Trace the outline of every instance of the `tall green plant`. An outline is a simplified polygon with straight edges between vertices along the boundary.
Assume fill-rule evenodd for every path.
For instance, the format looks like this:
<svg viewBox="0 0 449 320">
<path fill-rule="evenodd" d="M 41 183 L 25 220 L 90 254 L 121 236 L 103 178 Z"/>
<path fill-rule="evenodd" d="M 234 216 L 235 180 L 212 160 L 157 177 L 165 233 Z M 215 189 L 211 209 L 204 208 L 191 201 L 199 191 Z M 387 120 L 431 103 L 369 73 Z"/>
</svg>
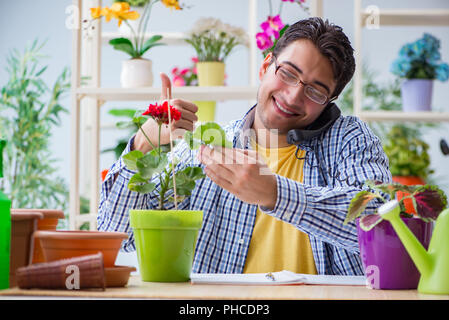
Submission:
<svg viewBox="0 0 449 320">
<path fill-rule="evenodd" d="M 42 66 L 40 60 L 44 57 L 40 52 L 45 43 L 39 44 L 36 39 L 30 47 L 26 48 L 22 55 L 17 49 L 13 49 L 7 58 L 7 71 L 9 75 L 7 83 L 1 88 L 0 107 L 0 135 L 9 141 L 5 152 L 4 189 L 9 195 L 14 208 L 57 208 L 66 209 L 68 201 L 68 189 L 64 179 L 56 175 L 55 160 L 50 149 L 51 128 L 61 124 L 60 114 L 68 112 L 61 104 L 61 100 L 70 88 L 69 71 L 66 67 L 57 78 L 52 87 L 48 87 L 43 79 L 43 75 L 48 66 Z"/>
</svg>

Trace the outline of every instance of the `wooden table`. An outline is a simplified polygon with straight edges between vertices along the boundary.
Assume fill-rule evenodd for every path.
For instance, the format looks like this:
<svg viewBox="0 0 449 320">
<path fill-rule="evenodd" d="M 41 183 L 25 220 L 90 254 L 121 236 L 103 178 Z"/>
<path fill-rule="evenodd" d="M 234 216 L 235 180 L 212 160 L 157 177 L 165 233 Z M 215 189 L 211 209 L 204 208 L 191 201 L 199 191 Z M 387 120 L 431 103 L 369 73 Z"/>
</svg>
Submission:
<svg viewBox="0 0 449 320">
<path fill-rule="evenodd" d="M 193 285 L 188 282 L 182 283 L 166 283 L 142 282 L 139 276 L 131 276 L 127 287 L 119 288 L 108 288 L 104 291 L 94 290 L 25 290 L 14 288 L 0 291 L 0 299 L 16 298 L 20 296 L 29 298 L 46 297 L 90 298 L 123 299 L 172 299 L 195 300 L 282 300 L 429 300 L 449 300 L 449 295 L 433 295 L 421 294 L 414 290 L 374 290 L 361 286 L 335 286 L 313 285 L 259 286 L 215 285 Z"/>
</svg>

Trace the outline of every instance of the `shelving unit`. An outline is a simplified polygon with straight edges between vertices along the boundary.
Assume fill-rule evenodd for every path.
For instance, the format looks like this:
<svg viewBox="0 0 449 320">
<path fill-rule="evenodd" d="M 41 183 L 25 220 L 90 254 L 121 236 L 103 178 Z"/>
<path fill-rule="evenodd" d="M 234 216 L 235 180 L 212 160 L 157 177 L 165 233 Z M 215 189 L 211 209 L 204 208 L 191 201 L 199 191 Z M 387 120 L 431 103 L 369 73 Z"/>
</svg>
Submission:
<svg viewBox="0 0 449 320">
<path fill-rule="evenodd" d="M 96 20 L 88 36 L 84 36 L 82 28 L 74 29 L 72 39 L 73 54 L 72 59 L 72 66 L 71 123 L 71 162 L 69 212 L 69 228 L 73 230 L 77 229 L 85 222 L 90 222 L 90 229 L 96 229 L 96 219 L 99 201 L 100 171 L 99 165 L 100 141 L 100 131 L 102 127 L 100 120 L 100 108 L 106 101 L 148 101 L 157 100 L 160 95 L 160 88 L 134 88 L 130 89 L 118 88 L 101 88 L 101 47 L 111 39 L 116 37 L 120 34 L 113 32 L 102 32 L 101 21 Z M 173 88 L 173 95 L 179 98 L 191 100 L 254 100 L 257 92 L 256 84 L 257 70 L 257 63 L 256 58 L 258 51 L 255 41 L 250 41 L 249 54 L 249 85 L 242 87 L 179 87 Z M 250 39 L 254 39 L 258 29 L 257 12 L 257 0 L 248 0 L 248 34 Z M 89 17 L 89 8 L 101 6 L 101 0 L 73 0 L 73 5 L 80 9 L 80 13 L 76 20 L 80 27 L 83 17 Z M 80 214 L 80 186 L 81 182 L 89 190 L 90 214 Z M 185 34 L 181 33 L 157 33 L 163 35 L 163 42 L 168 45 L 178 46 L 187 44 L 183 41 Z M 310 10 L 312 15 L 322 16 L 323 5 L 322 0 L 310 0 Z M 81 76 L 90 75 L 87 86 L 81 86 Z M 80 168 L 83 164 L 80 159 L 80 152 L 86 153 L 81 156 L 89 161 L 85 168 Z M 81 141 L 87 141 L 90 147 L 81 149 Z M 154 33 L 147 33 L 146 38 L 151 37 Z"/>
<path fill-rule="evenodd" d="M 362 108 L 362 48 L 362 32 L 363 28 L 367 27 L 367 21 L 372 19 L 373 13 L 368 8 L 362 9 L 362 0 L 354 0 L 354 7 L 355 37 L 354 43 L 356 66 L 354 77 L 354 114 L 365 121 L 394 121 L 449 122 L 449 112 L 413 112 L 383 111 L 363 111 Z M 380 26 L 449 26 L 449 9 L 416 9 L 412 10 L 404 9 L 380 9 L 373 14 L 378 14 L 378 22 Z"/>
</svg>

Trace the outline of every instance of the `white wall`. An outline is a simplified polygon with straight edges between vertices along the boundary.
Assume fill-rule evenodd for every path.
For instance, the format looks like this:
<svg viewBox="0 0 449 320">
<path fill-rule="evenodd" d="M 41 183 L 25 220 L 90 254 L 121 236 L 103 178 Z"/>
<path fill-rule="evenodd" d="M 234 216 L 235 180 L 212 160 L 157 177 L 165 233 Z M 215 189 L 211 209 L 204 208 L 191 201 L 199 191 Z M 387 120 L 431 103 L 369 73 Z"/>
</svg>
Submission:
<svg viewBox="0 0 449 320">
<path fill-rule="evenodd" d="M 16 48 L 22 51 L 25 45 L 35 39 L 48 40 L 43 52 L 51 57 L 44 62 L 50 65 L 44 76 L 50 86 L 64 67 L 71 64 L 71 31 L 65 27 L 66 14 L 64 9 L 72 3 L 68 0 L 21 0 L 9 1 L 1 0 L 0 11 L 4 13 L 0 22 L 1 37 L 0 46 L 0 86 L 7 82 L 7 74 L 3 71 L 6 65 L 6 55 L 11 48 Z M 363 55 L 371 68 L 379 73 L 379 82 L 394 78 L 389 72 L 389 67 L 402 44 L 417 39 L 424 32 L 430 32 L 441 40 L 442 47 L 441 51 L 444 61 L 449 62 L 449 27 L 382 27 L 378 30 L 363 30 Z M 224 21 L 248 29 L 248 8 L 246 0 L 183 0 L 190 8 L 180 12 L 168 10 L 160 4 L 155 5 L 150 22 L 150 31 L 187 31 L 199 17 L 208 16 L 218 17 Z M 160 71 L 169 73 L 173 66 L 189 66 L 194 52 L 189 46 L 171 47 L 157 47 L 146 56 L 154 61 L 155 88 L 160 86 L 160 81 L 157 77 Z M 437 182 L 449 193 L 449 171 L 447 167 L 449 157 L 444 157 L 438 147 L 439 139 L 445 137 L 449 143 L 448 125 L 444 125 L 425 136 L 431 147 L 432 166 L 436 171 Z M 353 0 L 324 0 L 324 16 L 334 23 L 343 27 L 349 38 L 354 39 Z M 61 159 L 59 163 L 60 175 L 70 179 L 70 123 L 68 115 L 63 117 L 63 126 L 54 129 L 52 147 L 55 157 Z M 115 51 L 109 46 L 104 46 L 102 54 L 102 85 L 106 87 L 118 87 L 121 61 L 127 58 L 124 53 Z M 231 55 L 227 62 L 228 84 L 238 86 L 248 84 L 248 50 L 241 48 Z M 363 6 L 376 5 L 382 8 L 419 8 L 423 6 L 430 8 L 449 8 L 449 0 L 431 0 L 427 1 L 415 0 L 371 0 L 363 2 Z M 233 101 L 218 103 L 216 122 L 224 123 L 241 116 L 248 108 L 248 101 Z M 436 82 L 434 90 L 434 109 L 449 111 L 449 83 Z M 285 3 L 282 15 L 284 22 L 291 23 L 307 16 L 291 3 Z M 109 108 L 138 106 L 135 102 L 107 102 L 101 109 L 103 123 L 117 120 L 107 115 Z M 121 131 L 106 130 L 101 133 L 101 149 L 113 146 L 117 138 L 123 135 Z M 258 22 L 262 22 L 268 13 L 268 1 L 262 0 L 258 2 Z M 106 168 L 114 162 L 113 154 L 101 156 L 101 168 Z M 116 21 L 103 25 L 104 30 L 116 30 Z M 66 107 L 70 109 L 70 100 L 67 96 L 63 101 Z M 277 11 L 279 0 L 272 0 L 274 9 Z M 104 5 L 111 2 L 104 0 Z M 262 62 L 260 55 L 258 65 Z"/>
</svg>

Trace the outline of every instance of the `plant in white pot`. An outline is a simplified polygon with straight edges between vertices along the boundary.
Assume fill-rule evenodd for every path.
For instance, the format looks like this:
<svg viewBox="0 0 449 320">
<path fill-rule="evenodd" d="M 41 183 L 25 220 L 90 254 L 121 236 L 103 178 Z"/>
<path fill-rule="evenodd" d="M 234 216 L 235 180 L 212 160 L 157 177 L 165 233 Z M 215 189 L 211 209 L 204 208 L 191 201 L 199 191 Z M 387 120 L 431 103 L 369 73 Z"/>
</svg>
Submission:
<svg viewBox="0 0 449 320">
<path fill-rule="evenodd" d="M 170 122 L 179 120 L 181 113 L 166 101 L 161 104 L 151 104 L 145 112 L 137 112 L 131 123 L 124 123 L 120 125 L 138 126 L 153 149 L 145 154 L 138 150 L 131 151 L 122 157 L 127 168 L 135 172 L 129 181 L 128 188 L 133 191 L 154 196 L 158 200 L 157 208 L 148 210 L 142 209 L 130 210 L 130 225 L 133 230 L 141 276 L 143 281 L 163 282 L 180 282 L 189 280 L 198 232 L 201 227 L 203 215 L 203 211 L 187 210 L 178 210 L 177 204 L 190 194 L 195 187 L 197 180 L 205 177 L 201 167 L 188 166 L 175 172 L 177 160 L 172 157 L 169 161 L 168 151 L 172 148 L 173 139 L 170 139 L 170 148 L 160 144 L 161 130 L 162 125 L 171 124 Z M 225 133 L 218 124 L 208 123 L 198 127 L 193 135 L 189 130 L 185 138 L 191 149 L 198 147 L 200 143 L 227 146 L 233 145 L 225 139 Z M 141 127 L 151 116 L 159 125 L 159 142 L 156 148 Z M 174 209 L 167 210 L 174 205 Z"/>
<path fill-rule="evenodd" d="M 185 41 L 193 46 L 198 59 L 197 65 L 198 79 L 199 86 L 221 86 L 224 84 L 225 64 L 225 60 L 234 49 L 236 47 L 240 45 L 248 46 L 248 38 L 244 29 L 227 24 L 216 18 L 201 18 L 195 23 L 194 27 L 189 33 Z"/>
<path fill-rule="evenodd" d="M 346 224 L 356 220 L 361 258 L 370 287 L 376 289 L 416 289 L 418 285 L 420 274 L 395 231 L 389 222 L 383 219 L 382 215 L 377 212 L 367 215 L 363 213 L 373 200 L 379 199 L 386 204 L 387 198 L 394 199 L 398 192 L 409 194 L 398 200 L 400 208 L 400 217 L 426 249 L 429 245 L 433 228 L 433 223 L 447 206 L 447 198 L 444 192 L 436 186 L 428 185 L 407 186 L 398 183 L 386 184 L 377 184 L 368 180 L 366 184 L 368 190 L 359 191 L 349 205 L 347 216 L 344 222 Z M 411 199 L 417 215 L 413 216 L 406 213 L 405 204 L 406 199 Z"/>
<path fill-rule="evenodd" d="M 145 32 L 147 28 L 153 5 L 160 1 L 167 7 L 180 10 L 181 8 L 177 0 L 149 0 L 144 4 L 142 16 L 136 11 L 130 10 L 130 4 L 127 2 L 114 2 L 110 8 L 106 6 L 102 8 L 101 7 L 91 8 L 91 15 L 94 20 L 104 17 L 107 23 L 113 18 L 118 20 L 119 28 L 123 22 L 127 25 L 131 32 L 130 37 L 122 37 L 111 39 L 109 42 L 115 49 L 126 53 L 132 58 L 122 62 L 122 69 L 120 78 L 122 87 L 126 88 L 135 87 L 149 87 L 153 84 L 152 61 L 143 57 L 151 48 L 162 45 L 161 41 L 162 35 L 154 35 L 145 41 Z M 130 25 L 129 21 L 140 19 L 137 28 Z"/>
<path fill-rule="evenodd" d="M 433 80 L 447 81 L 449 77 L 449 65 L 441 61 L 440 48 L 440 41 L 430 34 L 424 33 L 423 37 L 414 42 L 405 44 L 401 49 L 398 58 L 391 64 L 391 72 L 399 77 L 407 79 L 402 83 L 401 92 L 404 111 L 427 111 L 431 110 L 431 106 L 433 86 Z"/>
</svg>

